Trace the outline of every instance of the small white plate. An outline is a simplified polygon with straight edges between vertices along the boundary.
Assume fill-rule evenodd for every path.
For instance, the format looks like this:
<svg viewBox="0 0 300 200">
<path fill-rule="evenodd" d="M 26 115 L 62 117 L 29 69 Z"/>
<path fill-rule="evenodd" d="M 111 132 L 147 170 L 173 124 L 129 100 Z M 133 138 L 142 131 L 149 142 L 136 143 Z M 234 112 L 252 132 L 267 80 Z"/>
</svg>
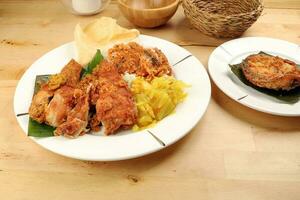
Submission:
<svg viewBox="0 0 300 200">
<path fill-rule="evenodd" d="M 300 102 L 293 104 L 289 104 L 283 103 L 275 98 L 262 93 L 242 83 L 230 70 L 229 64 L 234 64 L 241 63 L 248 55 L 257 53 L 261 51 L 284 58 L 291 60 L 299 64 L 300 62 L 300 46 L 286 41 L 276 39 L 261 37 L 246 37 L 229 41 L 221 45 L 213 51 L 209 59 L 208 68 L 211 77 L 217 86 L 227 95 L 234 100 L 244 105 L 259 111 L 275 115 L 288 116 L 300 116 Z"/>
<path fill-rule="evenodd" d="M 161 121 L 154 127 L 150 129 L 137 132 L 133 132 L 129 130 L 120 132 L 119 134 L 111 136 L 104 136 L 87 134 L 76 139 L 69 139 L 64 137 L 32 138 L 37 143 L 49 150 L 58 154 L 73 158 L 84 160 L 103 161 L 122 160 L 142 156 L 159 150 L 175 142 L 184 136 L 196 125 L 203 115 L 208 105 L 211 94 L 211 87 L 209 78 L 205 69 L 201 63 L 191 53 L 180 47 L 168 41 L 153 37 L 142 35 L 139 38 L 142 45 L 148 47 L 156 47 L 162 50 L 167 57 L 172 66 L 176 78 L 182 80 L 192 86 L 186 90 L 188 95 L 184 102 L 178 105 L 175 113 L 168 116 Z M 24 73 L 17 86 L 14 98 L 14 108 L 15 114 L 24 113 L 28 112 L 32 97 L 35 79 L 36 75 L 49 74 L 58 73 L 61 69 L 71 58 L 75 58 L 76 53 L 74 43 L 72 42 L 61 46 L 49 52 L 40 58 Z M 28 125 L 28 115 L 25 115 L 17 117 L 18 122 L 25 133 L 27 133 Z"/>
</svg>

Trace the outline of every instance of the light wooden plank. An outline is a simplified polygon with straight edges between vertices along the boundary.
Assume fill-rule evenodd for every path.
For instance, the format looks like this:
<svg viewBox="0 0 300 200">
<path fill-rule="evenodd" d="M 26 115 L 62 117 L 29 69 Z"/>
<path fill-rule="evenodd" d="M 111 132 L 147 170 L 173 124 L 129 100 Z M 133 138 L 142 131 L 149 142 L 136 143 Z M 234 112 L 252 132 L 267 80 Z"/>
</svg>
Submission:
<svg viewBox="0 0 300 200">
<path fill-rule="evenodd" d="M 130 28 L 134 27 L 119 13 L 116 3 L 112 3 L 105 11 L 98 15 L 87 17 L 75 16 L 67 12 L 58 0 L 27 0 L 0 0 L 0 7 L 0 138 L 0 199 L 75 199 L 164 199 L 169 200 L 190 199 L 229 200 L 238 198 L 248 200 L 283 199 L 296 200 L 300 199 L 300 149 L 300 136 L 299 117 L 291 118 L 274 116 L 255 111 L 239 104 L 229 98 L 212 83 L 212 99 L 204 116 L 190 134 L 175 144 L 159 152 L 136 159 L 116 162 L 88 162 L 65 158 L 43 149 L 26 136 L 18 125 L 13 110 L 13 99 L 15 88 L 24 71 L 38 58 L 50 50 L 60 45 L 73 40 L 74 25 L 79 22 L 84 24 L 100 16 L 110 16 L 116 18 L 121 25 Z M 262 16 L 243 36 L 267 36 L 283 39 L 300 44 L 300 9 L 290 9 L 298 5 L 296 1 L 265 0 L 267 7 L 285 7 L 289 9 L 265 9 Z M 215 47 L 228 40 L 211 38 L 192 28 L 185 18 L 180 7 L 176 14 L 167 25 L 156 29 L 139 29 L 142 33 L 163 38 L 183 46 L 199 59 L 207 69 L 208 58 Z"/>
<path fill-rule="evenodd" d="M 290 9 L 300 9 L 300 1 L 298 0 L 264 0 L 264 3 L 265 7 L 270 8 L 276 8 L 285 9 L 283 8 Z"/>
</svg>

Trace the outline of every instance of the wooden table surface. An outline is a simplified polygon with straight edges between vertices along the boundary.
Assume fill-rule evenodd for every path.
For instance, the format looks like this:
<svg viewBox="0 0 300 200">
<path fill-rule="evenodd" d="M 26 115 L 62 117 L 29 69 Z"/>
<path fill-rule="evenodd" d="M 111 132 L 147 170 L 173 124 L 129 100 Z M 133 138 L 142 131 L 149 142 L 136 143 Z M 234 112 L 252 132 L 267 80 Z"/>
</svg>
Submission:
<svg viewBox="0 0 300 200">
<path fill-rule="evenodd" d="M 26 69 L 38 58 L 48 51 L 73 39 L 74 25 L 79 22 L 85 23 L 100 16 L 110 16 L 116 18 L 121 25 L 129 28 L 133 27 L 118 11 L 117 4 L 113 1 L 107 9 L 99 15 L 88 17 L 70 15 L 59 1 L 49 0 L 0 0 L 0 166 L 0 199 L 74 199 L 106 199 L 137 199 L 187 199 L 224 200 L 240 199 L 247 200 L 300 200 L 300 117 L 293 118 L 274 116 L 255 111 L 239 104 L 230 99 L 212 83 L 212 97 L 207 112 L 191 133 L 175 144 L 159 152 L 136 159 L 116 162 L 88 162 L 66 158 L 50 152 L 39 146 L 26 136 L 18 125 L 13 112 L 13 95 L 18 81 Z M 256 24 L 247 31 L 243 36 L 267 36 L 283 39 L 300 44 L 300 0 L 265 0 L 266 8 Z M 139 29 L 142 33 L 167 39 L 182 46 L 191 52 L 207 67 L 207 60 L 212 51 L 226 40 L 221 40 L 210 38 L 193 29 L 186 20 L 181 7 L 167 25 L 156 29 Z"/>
</svg>

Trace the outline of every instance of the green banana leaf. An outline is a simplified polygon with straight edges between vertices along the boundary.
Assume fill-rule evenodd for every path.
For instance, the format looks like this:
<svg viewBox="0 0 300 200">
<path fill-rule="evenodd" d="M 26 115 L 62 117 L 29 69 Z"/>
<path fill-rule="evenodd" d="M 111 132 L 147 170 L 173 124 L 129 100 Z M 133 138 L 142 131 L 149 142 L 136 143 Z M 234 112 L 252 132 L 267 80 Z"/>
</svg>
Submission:
<svg viewBox="0 0 300 200">
<path fill-rule="evenodd" d="M 262 93 L 273 97 L 281 101 L 282 103 L 293 104 L 299 101 L 300 95 L 300 87 L 287 91 L 283 90 L 275 90 L 263 88 L 257 86 L 248 81 L 244 75 L 242 68 L 244 61 L 241 63 L 233 65 L 229 65 L 231 69 L 231 70 L 238 79 L 246 85 Z M 262 52 L 259 53 L 261 54 L 265 54 L 269 55 L 269 54 Z M 296 66 L 300 67 L 299 65 Z"/>
<path fill-rule="evenodd" d="M 81 73 L 81 77 L 83 77 L 87 75 L 87 74 L 91 74 L 93 70 L 104 58 L 99 49 L 98 49 L 92 60 L 88 63 L 86 67 L 84 67 Z"/>
</svg>

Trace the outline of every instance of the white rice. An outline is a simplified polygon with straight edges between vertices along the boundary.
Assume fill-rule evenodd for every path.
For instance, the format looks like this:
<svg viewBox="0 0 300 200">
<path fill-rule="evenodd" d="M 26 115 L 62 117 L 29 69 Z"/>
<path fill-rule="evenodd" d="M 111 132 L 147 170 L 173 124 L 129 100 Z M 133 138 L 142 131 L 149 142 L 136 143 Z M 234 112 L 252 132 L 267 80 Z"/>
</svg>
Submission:
<svg viewBox="0 0 300 200">
<path fill-rule="evenodd" d="M 127 83 L 130 88 L 132 83 L 136 78 L 136 75 L 134 74 L 130 74 L 126 72 L 125 72 L 123 76 L 123 78 Z"/>
</svg>

